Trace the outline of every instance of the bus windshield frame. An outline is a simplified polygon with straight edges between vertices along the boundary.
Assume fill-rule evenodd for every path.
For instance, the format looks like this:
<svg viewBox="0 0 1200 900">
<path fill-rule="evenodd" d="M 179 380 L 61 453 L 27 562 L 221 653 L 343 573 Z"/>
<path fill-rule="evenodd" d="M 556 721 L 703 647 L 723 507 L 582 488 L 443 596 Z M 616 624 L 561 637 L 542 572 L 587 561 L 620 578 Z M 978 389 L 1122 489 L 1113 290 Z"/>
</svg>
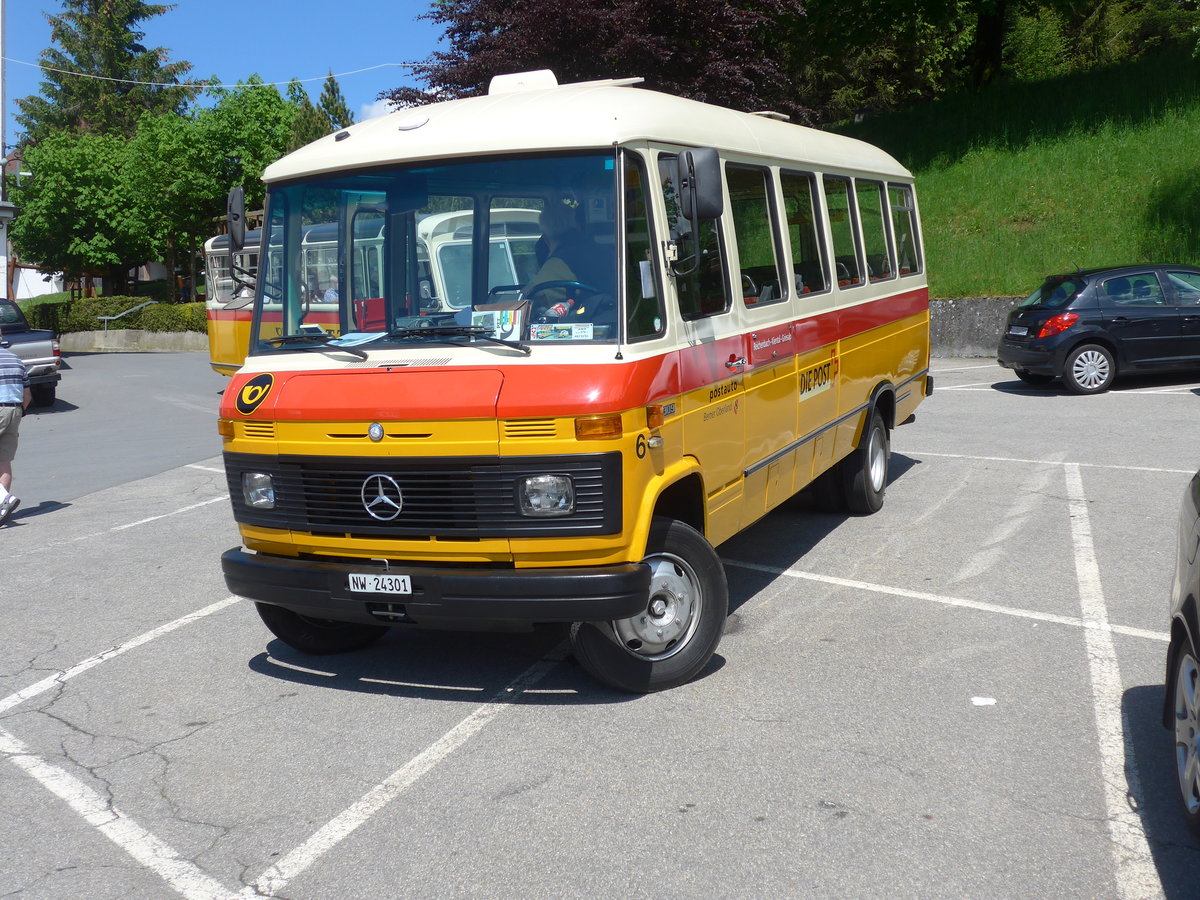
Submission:
<svg viewBox="0 0 1200 900">
<path fill-rule="evenodd" d="M 494 347 L 496 338 L 527 342 L 612 343 L 620 338 L 618 258 L 622 240 L 620 192 L 616 190 L 622 167 L 620 152 L 603 151 L 476 158 L 349 172 L 269 186 L 251 333 L 252 354 L 286 352 L 336 338 L 382 346 L 425 341 L 477 341 Z"/>
</svg>

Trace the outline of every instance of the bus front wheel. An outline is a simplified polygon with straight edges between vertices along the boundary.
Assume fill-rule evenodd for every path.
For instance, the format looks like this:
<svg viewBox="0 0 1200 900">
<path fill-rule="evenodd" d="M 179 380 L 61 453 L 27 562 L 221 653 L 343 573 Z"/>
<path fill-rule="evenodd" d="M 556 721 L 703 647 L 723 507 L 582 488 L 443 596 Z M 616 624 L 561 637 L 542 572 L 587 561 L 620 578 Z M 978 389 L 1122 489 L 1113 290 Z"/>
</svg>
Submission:
<svg viewBox="0 0 1200 900">
<path fill-rule="evenodd" d="M 644 563 L 651 568 L 651 583 L 646 609 L 631 618 L 605 622 L 577 622 L 571 629 L 571 646 L 582 667 L 600 681 L 618 689 L 634 693 L 648 693 L 678 686 L 696 677 L 710 661 L 720 640 L 728 612 L 728 590 L 724 569 L 714 549 L 698 531 L 677 520 L 657 518 L 652 523 Z"/>
</svg>

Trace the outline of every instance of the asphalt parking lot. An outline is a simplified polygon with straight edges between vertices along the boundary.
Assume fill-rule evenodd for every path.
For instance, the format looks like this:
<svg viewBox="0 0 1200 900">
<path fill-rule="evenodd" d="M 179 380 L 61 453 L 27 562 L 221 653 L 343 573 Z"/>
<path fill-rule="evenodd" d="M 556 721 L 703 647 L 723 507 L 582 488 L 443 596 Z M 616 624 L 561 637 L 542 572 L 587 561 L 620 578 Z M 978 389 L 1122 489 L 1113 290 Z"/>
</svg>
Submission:
<svg viewBox="0 0 1200 900">
<path fill-rule="evenodd" d="M 1200 379 L 1143 378 L 1093 398 L 1029 388 L 986 360 L 935 360 L 936 392 L 894 437 L 891 480 L 882 512 L 862 519 L 820 514 L 800 497 L 722 547 L 734 607 L 716 661 L 696 682 L 662 694 L 632 698 L 595 684 L 569 659 L 561 631 L 484 635 L 396 631 L 371 649 L 344 657 L 308 658 L 273 640 L 248 603 L 227 594 L 218 555 L 238 541 L 224 492 L 214 418 L 221 382 L 199 354 L 74 357 L 54 409 L 26 418 L 16 470 L 23 507 L 0 535 L 3 572 L 0 689 L 0 898 L 654 897 L 1192 898 L 1200 884 L 1200 851 L 1176 813 L 1170 741 L 1160 717 L 1174 530 L 1183 488 L 1200 463 Z"/>
</svg>

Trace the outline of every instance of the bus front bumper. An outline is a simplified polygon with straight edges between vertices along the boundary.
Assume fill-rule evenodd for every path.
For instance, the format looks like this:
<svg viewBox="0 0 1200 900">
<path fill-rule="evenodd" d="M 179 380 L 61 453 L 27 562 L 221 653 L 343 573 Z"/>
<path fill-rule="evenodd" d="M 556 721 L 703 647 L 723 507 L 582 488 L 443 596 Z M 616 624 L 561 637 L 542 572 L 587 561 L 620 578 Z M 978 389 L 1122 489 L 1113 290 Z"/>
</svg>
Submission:
<svg viewBox="0 0 1200 900">
<path fill-rule="evenodd" d="M 556 622 L 601 621 L 630 617 L 647 609 L 651 576 L 650 568 L 642 563 L 589 567 L 516 570 L 414 566 L 393 561 L 386 569 L 376 560 L 349 563 L 271 556 L 233 548 L 222 554 L 222 568 L 229 591 L 255 601 L 281 606 L 301 615 L 330 620 L 371 624 L 452 620 L 463 622 Z M 409 575 L 412 594 L 359 593 L 350 591 L 349 576 L 353 573 Z"/>
</svg>

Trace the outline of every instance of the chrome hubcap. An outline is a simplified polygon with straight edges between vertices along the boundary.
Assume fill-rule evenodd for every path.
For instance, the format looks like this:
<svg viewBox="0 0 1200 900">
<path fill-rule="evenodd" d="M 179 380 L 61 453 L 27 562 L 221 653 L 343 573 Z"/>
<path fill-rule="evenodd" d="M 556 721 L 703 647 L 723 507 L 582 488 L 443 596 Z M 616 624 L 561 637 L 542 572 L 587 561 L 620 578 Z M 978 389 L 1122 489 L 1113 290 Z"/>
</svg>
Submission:
<svg viewBox="0 0 1200 900">
<path fill-rule="evenodd" d="M 1191 652 L 1185 649 L 1181 655 L 1174 686 L 1175 734 L 1177 773 L 1182 798 L 1189 814 L 1197 814 L 1200 810 L 1200 747 L 1198 743 L 1198 725 L 1197 692 L 1200 681 L 1200 670 Z"/>
<path fill-rule="evenodd" d="M 869 476 L 873 490 L 877 493 L 883 490 L 886 477 L 887 461 L 883 429 L 872 429 L 869 440 L 868 453 Z"/>
<path fill-rule="evenodd" d="M 1097 350 L 1087 350 L 1077 356 L 1072 365 L 1072 374 L 1076 382 L 1083 387 L 1093 389 L 1100 387 L 1108 379 L 1110 372 L 1109 360 L 1105 354 Z"/>
<path fill-rule="evenodd" d="M 650 597 L 645 611 L 631 618 L 613 621 L 612 625 L 618 642 L 628 651 L 640 658 L 651 660 L 665 659 L 680 651 L 692 637 L 698 624 L 703 604 L 703 594 L 699 580 L 691 566 L 680 557 L 666 553 L 649 556 L 645 561 L 651 569 Z"/>
</svg>

